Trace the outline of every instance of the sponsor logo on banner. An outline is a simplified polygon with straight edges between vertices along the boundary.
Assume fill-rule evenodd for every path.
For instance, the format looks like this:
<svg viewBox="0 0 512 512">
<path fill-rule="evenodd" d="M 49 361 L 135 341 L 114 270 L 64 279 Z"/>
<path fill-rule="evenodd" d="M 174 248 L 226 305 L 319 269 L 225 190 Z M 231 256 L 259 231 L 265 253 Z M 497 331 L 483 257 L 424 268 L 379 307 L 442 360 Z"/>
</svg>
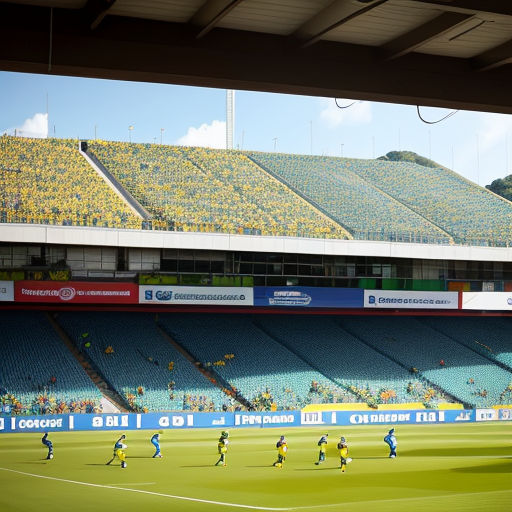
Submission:
<svg viewBox="0 0 512 512">
<path fill-rule="evenodd" d="M 161 286 L 143 285 L 139 287 L 139 303 L 166 304 L 208 305 L 220 305 L 253 306 L 253 289 L 246 287 L 202 287 L 198 286 L 194 287 L 182 286 Z"/>
<path fill-rule="evenodd" d="M 508 421 L 512 420 L 512 410 L 510 409 L 499 409 L 499 420 L 504 421 Z"/>
<path fill-rule="evenodd" d="M 462 309 L 477 310 L 512 310 L 512 293 L 508 292 L 463 292 L 462 297 Z"/>
<path fill-rule="evenodd" d="M 14 282 L 12 281 L 0 281 L 0 301 L 7 301 L 11 302 L 14 301 Z"/>
<path fill-rule="evenodd" d="M 259 306 L 321 308 L 359 308 L 363 307 L 363 289 L 339 288 L 307 287 L 254 287 L 254 305 Z"/>
<path fill-rule="evenodd" d="M 16 429 L 20 430 L 46 429 L 61 428 L 63 427 L 63 418 L 59 418 L 49 419 L 45 418 L 41 419 L 37 418 L 18 419 Z"/>
<path fill-rule="evenodd" d="M 96 428 L 109 427 L 107 428 L 118 427 L 129 427 L 129 415 L 105 415 L 103 416 L 96 416 L 92 418 L 92 427 Z"/>
<path fill-rule="evenodd" d="M 161 416 L 158 423 L 160 427 L 168 428 L 191 427 L 194 425 L 194 417 L 192 414 L 180 415 L 165 416 Z"/>
<path fill-rule="evenodd" d="M 364 290 L 364 307 L 403 309 L 458 309 L 458 292 L 425 292 L 403 291 L 369 290 Z"/>
<path fill-rule="evenodd" d="M 293 414 L 274 414 L 270 415 L 246 414 L 235 414 L 235 426 L 250 425 L 292 424 L 297 420 Z"/>
<path fill-rule="evenodd" d="M 469 411 L 461 411 L 455 418 L 456 423 L 457 422 L 462 421 L 471 421 L 471 412 Z"/>
<path fill-rule="evenodd" d="M 494 409 L 477 409 L 476 412 L 476 421 L 494 421 L 498 419 L 498 410 Z"/>
<path fill-rule="evenodd" d="M 0 418 L 0 430 L 4 430 L 4 418 Z"/>
<path fill-rule="evenodd" d="M 324 422 L 322 416 L 322 412 L 318 411 L 314 412 L 301 412 L 301 424 L 304 425 L 320 425 L 324 424 Z"/>
<path fill-rule="evenodd" d="M 278 306 L 308 306 L 311 302 L 312 299 L 310 295 L 300 291 L 290 290 L 274 290 L 273 295 L 269 299 L 269 305 Z"/>
<path fill-rule="evenodd" d="M 50 302 L 57 303 L 61 302 L 76 303 L 108 303 L 112 304 L 121 303 L 137 303 L 138 286 L 130 283 L 114 283 L 68 282 L 64 283 L 60 282 L 42 281 L 16 281 L 14 289 L 14 296 L 16 301 L 23 302 Z"/>
</svg>

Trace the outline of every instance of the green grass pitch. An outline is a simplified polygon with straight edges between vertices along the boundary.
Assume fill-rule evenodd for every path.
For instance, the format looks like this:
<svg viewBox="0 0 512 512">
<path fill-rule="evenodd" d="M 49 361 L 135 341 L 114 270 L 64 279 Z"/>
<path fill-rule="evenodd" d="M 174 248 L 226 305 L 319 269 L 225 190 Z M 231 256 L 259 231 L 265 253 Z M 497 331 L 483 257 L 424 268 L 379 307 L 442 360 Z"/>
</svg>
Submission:
<svg viewBox="0 0 512 512">
<path fill-rule="evenodd" d="M 227 467 L 213 467 L 217 459 L 216 445 L 220 430 L 183 430 L 165 431 L 161 437 L 163 459 L 152 459 L 153 447 L 150 443 L 151 431 L 127 431 L 127 469 L 121 469 L 118 462 L 110 467 L 104 464 L 111 457 L 113 443 L 121 432 L 88 432 L 52 433 L 50 437 L 54 445 L 55 459 L 45 461 L 46 449 L 40 442 L 41 434 L 0 434 L 0 511 L 11 512 L 151 511 L 216 512 L 223 510 L 281 510 L 373 512 L 428 511 L 470 511 L 503 512 L 512 510 L 512 423 L 415 426 L 397 426 L 398 459 L 387 459 L 388 450 L 382 440 L 389 426 L 269 429 L 231 429 Z M 353 460 L 343 475 L 340 471 L 335 446 L 341 434 L 347 438 Z M 287 435 L 289 453 L 283 469 L 271 467 L 276 457 L 275 443 L 281 434 Z M 317 440 L 325 429 L 330 435 L 326 462 L 319 466 L 314 465 L 318 455 Z"/>
</svg>

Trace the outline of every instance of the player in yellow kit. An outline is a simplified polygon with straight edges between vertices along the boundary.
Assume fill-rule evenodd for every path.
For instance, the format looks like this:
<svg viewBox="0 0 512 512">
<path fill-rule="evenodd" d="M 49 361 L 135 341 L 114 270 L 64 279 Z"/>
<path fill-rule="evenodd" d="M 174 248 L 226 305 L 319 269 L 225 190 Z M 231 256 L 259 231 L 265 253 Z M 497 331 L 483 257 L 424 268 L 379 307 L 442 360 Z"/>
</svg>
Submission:
<svg viewBox="0 0 512 512">
<path fill-rule="evenodd" d="M 126 454 L 124 450 L 128 447 L 122 442 L 126 439 L 126 435 L 123 434 L 115 443 L 113 453 L 113 457 L 105 465 L 109 465 L 113 462 L 116 457 L 120 460 L 121 464 L 121 468 L 126 468 L 127 464 L 126 463 Z"/>
<path fill-rule="evenodd" d="M 276 444 L 276 446 L 278 453 L 278 457 L 277 461 L 272 464 L 276 467 L 282 468 L 283 464 L 286 459 L 287 452 L 288 450 L 288 446 L 284 436 L 281 436 L 279 440 Z"/>
<path fill-rule="evenodd" d="M 219 439 L 218 444 L 218 452 L 220 456 L 219 460 L 215 464 L 216 466 L 220 465 L 225 466 L 227 465 L 226 460 L 226 455 L 229 443 L 228 436 L 229 438 L 229 434 L 227 431 L 223 431 Z"/>
<path fill-rule="evenodd" d="M 345 437 L 340 437 L 340 441 L 337 445 L 338 450 L 339 450 L 341 465 L 341 472 L 345 472 L 346 466 L 349 461 L 348 452 L 348 446 Z"/>
</svg>

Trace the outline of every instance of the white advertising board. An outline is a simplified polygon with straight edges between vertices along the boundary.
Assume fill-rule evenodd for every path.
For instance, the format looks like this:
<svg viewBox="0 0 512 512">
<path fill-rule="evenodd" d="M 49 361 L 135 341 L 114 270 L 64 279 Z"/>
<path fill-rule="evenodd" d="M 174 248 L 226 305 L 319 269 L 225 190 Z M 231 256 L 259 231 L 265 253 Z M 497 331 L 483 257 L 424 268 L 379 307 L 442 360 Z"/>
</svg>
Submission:
<svg viewBox="0 0 512 512">
<path fill-rule="evenodd" d="M 9 302 L 14 301 L 14 282 L 12 281 L 0 281 L 0 301 L 7 301 Z"/>
<path fill-rule="evenodd" d="M 364 295 L 364 307 L 369 308 L 415 309 L 458 309 L 458 292 L 431 292 L 425 291 L 365 290 Z"/>
<path fill-rule="evenodd" d="M 463 292 L 462 303 L 462 309 L 475 310 L 512 310 L 512 292 Z"/>
<path fill-rule="evenodd" d="M 164 304 L 171 305 L 175 304 L 188 305 L 220 305 L 243 306 L 253 306 L 254 302 L 253 297 L 253 288 L 245 287 L 205 287 L 150 285 L 141 285 L 139 288 L 139 303 L 144 304 Z"/>
</svg>

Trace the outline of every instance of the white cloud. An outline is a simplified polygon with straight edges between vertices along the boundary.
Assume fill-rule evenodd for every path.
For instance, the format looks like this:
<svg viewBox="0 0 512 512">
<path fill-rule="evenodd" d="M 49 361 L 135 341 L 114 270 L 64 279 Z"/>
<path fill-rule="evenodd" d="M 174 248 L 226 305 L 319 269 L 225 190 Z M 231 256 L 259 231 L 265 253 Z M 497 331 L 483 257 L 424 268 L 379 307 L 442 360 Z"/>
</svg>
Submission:
<svg viewBox="0 0 512 512">
<path fill-rule="evenodd" d="M 191 127 L 190 126 L 186 134 L 177 140 L 177 145 L 207 147 L 212 148 L 225 149 L 226 145 L 226 123 L 223 121 L 213 120 L 211 124 L 202 124 L 199 128 Z"/>
<path fill-rule="evenodd" d="M 48 115 L 45 113 L 36 113 L 33 117 L 26 119 L 21 126 L 20 126 L 6 130 L 6 133 L 12 135 L 16 134 L 18 136 L 36 138 L 46 138 L 48 135 Z"/>
<path fill-rule="evenodd" d="M 320 113 L 320 118 L 327 123 L 329 127 L 334 128 L 342 124 L 350 125 L 365 124 L 370 123 L 372 119 L 371 103 L 364 101 L 357 101 L 351 106 L 347 108 L 339 108 L 333 98 L 322 98 L 322 102 L 323 108 Z M 337 99 L 338 105 L 343 106 L 353 103 L 354 100 L 341 99 Z"/>
</svg>

